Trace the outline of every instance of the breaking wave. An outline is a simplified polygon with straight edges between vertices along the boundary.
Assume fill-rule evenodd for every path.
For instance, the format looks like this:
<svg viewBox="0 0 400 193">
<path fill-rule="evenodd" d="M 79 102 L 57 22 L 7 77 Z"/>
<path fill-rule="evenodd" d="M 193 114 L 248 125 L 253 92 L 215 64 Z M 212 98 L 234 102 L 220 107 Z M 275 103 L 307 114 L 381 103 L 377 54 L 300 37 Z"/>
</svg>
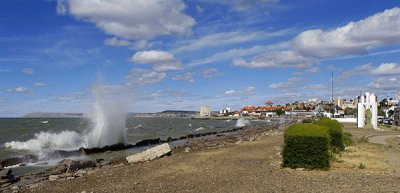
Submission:
<svg viewBox="0 0 400 193">
<path fill-rule="evenodd" d="M 6 142 L 5 145 L 6 148 L 21 150 L 28 150 L 32 151 L 37 152 L 45 150 L 75 150 L 81 147 L 86 147 L 86 141 L 85 136 L 73 131 L 63 131 L 59 133 L 45 132 L 35 133 L 34 137 L 31 139 L 23 142 L 17 141 Z"/>
</svg>

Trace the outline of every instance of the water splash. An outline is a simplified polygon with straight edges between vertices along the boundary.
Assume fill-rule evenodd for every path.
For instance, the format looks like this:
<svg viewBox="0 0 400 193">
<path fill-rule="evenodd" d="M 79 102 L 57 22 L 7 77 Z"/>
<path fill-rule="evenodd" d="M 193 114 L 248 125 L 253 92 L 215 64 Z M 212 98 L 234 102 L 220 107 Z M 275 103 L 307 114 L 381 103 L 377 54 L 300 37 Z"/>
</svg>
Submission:
<svg viewBox="0 0 400 193">
<path fill-rule="evenodd" d="M 126 144 L 126 119 L 128 110 L 128 106 L 125 94 L 122 94 L 125 88 L 120 86 L 99 85 L 93 88 L 92 91 L 95 101 L 94 106 L 94 110 L 91 116 L 92 123 L 93 127 L 91 131 L 88 136 L 87 145 L 88 148 L 99 147 L 103 147 L 107 145 L 112 145 L 120 143 Z"/>
<path fill-rule="evenodd" d="M 236 123 L 236 127 L 242 127 L 251 125 L 250 121 L 246 119 L 242 118 L 241 118 L 239 119 L 238 119 Z"/>
</svg>

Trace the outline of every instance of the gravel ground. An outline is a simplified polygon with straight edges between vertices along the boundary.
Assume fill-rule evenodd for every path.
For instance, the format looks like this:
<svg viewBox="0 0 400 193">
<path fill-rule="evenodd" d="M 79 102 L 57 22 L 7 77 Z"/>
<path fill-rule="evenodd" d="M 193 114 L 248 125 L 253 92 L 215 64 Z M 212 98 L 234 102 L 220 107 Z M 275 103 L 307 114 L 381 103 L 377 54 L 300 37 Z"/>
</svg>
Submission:
<svg viewBox="0 0 400 193">
<path fill-rule="evenodd" d="M 46 181 L 26 187 L 20 188 L 18 192 L 150 192 L 292 192 L 400 192 L 400 167 L 399 163 L 400 151 L 396 148 L 366 143 L 361 143 L 353 145 L 340 155 L 337 155 L 337 161 L 333 161 L 331 171 L 309 171 L 280 168 L 281 158 L 280 154 L 283 144 L 283 133 L 271 132 L 265 132 L 254 139 L 245 142 L 219 143 L 213 146 L 201 145 L 201 140 L 194 145 L 177 149 L 170 156 L 149 162 L 130 165 L 128 164 L 110 165 L 92 170 L 82 177 L 69 180 Z M 361 131 L 350 128 L 345 130 L 358 135 Z M 366 168 L 361 170 L 358 166 L 361 161 L 365 163 Z"/>
</svg>

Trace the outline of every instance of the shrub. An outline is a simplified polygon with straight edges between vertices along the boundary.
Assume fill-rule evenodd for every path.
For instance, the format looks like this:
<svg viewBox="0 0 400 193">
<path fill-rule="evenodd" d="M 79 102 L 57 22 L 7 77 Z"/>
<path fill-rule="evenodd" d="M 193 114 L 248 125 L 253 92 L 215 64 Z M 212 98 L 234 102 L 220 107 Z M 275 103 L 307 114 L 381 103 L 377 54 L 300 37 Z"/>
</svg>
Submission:
<svg viewBox="0 0 400 193">
<path fill-rule="evenodd" d="M 351 139 L 352 135 L 352 134 L 345 132 L 343 135 L 343 143 L 347 146 L 349 146 L 353 144 L 352 137 Z"/>
<path fill-rule="evenodd" d="M 312 123 L 312 120 L 310 119 L 306 119 L 302 120 L 302 123 Z"/>
<path fill-rule="evenodd" d="M 345 147 L 344 145 L 343 138 L 343 131 L 342 126 L 338 121 L 327 118 L 323 118 L 319 120 L 314 123 L 321 126 L 323 126 L 329 129 L 329 134 L 331 138 L 331 146 L 333 150 L 333 151 L 337 152 L 339 151 L 343 151 Z"/>
<path fill-rule="evenodd" d="M 283 153 L 283 166 L 293 168 L 320 168 L 325 169 L 329 168 L 329 163 L 330 159 L 329 150 L 330 137 L 327 128 L 313 124 L 309 124 L 299 123 L 291 126 L 285 131 L 284 140 L 285 143 Z"/>
</svg>

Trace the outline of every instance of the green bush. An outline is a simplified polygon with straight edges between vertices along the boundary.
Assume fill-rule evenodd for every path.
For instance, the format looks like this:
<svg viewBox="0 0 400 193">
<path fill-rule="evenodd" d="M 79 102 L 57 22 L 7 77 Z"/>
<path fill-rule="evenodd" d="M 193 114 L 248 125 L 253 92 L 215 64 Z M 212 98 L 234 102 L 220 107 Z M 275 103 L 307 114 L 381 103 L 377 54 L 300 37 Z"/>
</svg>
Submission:
<svg viewBox="0 0 400 193">
<path fill-rule="evenodd" d="M 352 138 L 352 134 L 345 132 L 343 136 L 343 143 L 347 146 L 353 145 L 353 142 L 351 136 Z"/>
<path fill-rule="evenodd" d="M 285 131 L 284 138 L 285 143 L 283 153 L 283 166 L 293 168 L 317 168 L 328 169 L 330 164 L 330 156 L 329 151 L 330 137 L 327 128 L 313 124 L 309 124 L 299 123 L 291 126 Z"/>
<path fill-rule="evenodd" d="M 331 146 L 333 150 L 333 151 L 337 152 L 339 151 L 343 151 L 345 147 L 344 145 L 343 138 L 343 133 L 342 124 L 335 120 L 334 120 L 327 118 L 321 118 L 321 119 L 315 122 L 315 124 L 322 126 L 323 126 L 329 129 L 329 134 L 331 138 Z"/>
<path fill-rule="evenodd" d="M 302 123 L 312 123 L 312 120 L 310 119 L 306 119 L 302 120 Z"/>
</svg>

